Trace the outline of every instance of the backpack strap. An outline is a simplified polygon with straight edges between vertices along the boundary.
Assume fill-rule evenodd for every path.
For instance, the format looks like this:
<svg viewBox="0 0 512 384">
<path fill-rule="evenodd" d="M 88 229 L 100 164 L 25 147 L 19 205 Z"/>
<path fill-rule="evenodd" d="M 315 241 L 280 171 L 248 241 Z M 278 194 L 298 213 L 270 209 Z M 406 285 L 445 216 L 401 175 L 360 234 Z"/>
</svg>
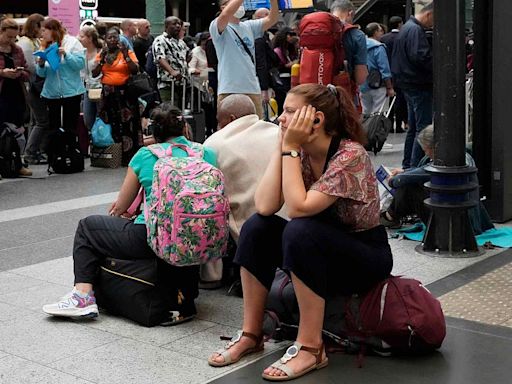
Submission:
<svg viewBox="0 0 512 384">
<path fill-rule="evenodd" d="M 166 153 L 166 151 L 161 144 L 155 144 L 147 146 L 148 150 L 158 158 L 162 158 L 168 156 Z"/>
<path fill-rule="evenodd" d="M 190 146 L 184 144 L 171 142 L 167 150 L 160 144 L 154 144 L 147 147 L 156 157 L 161 158 L 168 157 L 172 157 L 172 152 L 173 148 L 179 148 L 186 152 L 188 157 L 194 157 L 203 159 L 204 155 L 204 150 L 203 146 L 197 143 L 194 143 Z"/>
<path fill-rule="evenodd" d="M 169 148 L 171 151 L 173 147 L 181 149 L 187 153 L 188 157 L 193 157 L 202 159 L 204 155 L 204 150 L 202 145 L 194 143 L 190 146 L 179 143 L 175 143 L 171 142 Z"/>
</svg>

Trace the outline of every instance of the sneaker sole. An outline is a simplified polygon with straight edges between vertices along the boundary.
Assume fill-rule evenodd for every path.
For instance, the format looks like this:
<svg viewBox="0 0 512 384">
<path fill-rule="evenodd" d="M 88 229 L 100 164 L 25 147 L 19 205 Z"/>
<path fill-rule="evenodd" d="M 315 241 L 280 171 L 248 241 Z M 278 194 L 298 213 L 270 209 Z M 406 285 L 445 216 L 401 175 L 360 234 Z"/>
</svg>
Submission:
<svg viewBox="0 0 512 384">
<path fill-rule="evenodd" d="M 57 310 L 45 309 L 43 306 L 43 312 L 49 315 L 61 317 L 78 318 L 94 318 L 98 317 L 99 313 L 98 308 L 96 304 L 89 306 L 85 308 L 75 309 L 55 309 Z"/>
</svg>

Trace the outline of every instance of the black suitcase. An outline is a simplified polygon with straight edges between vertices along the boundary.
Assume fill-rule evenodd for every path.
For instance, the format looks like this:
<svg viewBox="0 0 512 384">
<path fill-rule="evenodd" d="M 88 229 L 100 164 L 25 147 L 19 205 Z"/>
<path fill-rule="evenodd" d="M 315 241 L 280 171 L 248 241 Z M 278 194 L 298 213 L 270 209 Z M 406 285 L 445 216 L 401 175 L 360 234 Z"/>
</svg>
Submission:
<svg viewBox="0 0 512 384">
<path fill-rule="evenodd" d="M 170 298 L 162 295 L 157 288 L 158 275 L 157 260 L 124 260 L 107 258 L 101 267 L 98 280 L 95 286 L 95 295 L 99 306 L 114 315 L 120 315 L 147 327 L 153 326 L 161 323 L 168 314 L 172 304 Z"/>
<path fill-rule="evenodd" d="M 201 143 L 205 142 L 206 127 L 206 123 L 205 112 L 202 108 L 201 101 L 201 90 L 195 87 L 191 83 L 191 98 L 190 102 L 191 110 L 190 114 L 184 116 L 190 124 L 193 138 L 194 141 Z M 195 99 L 195 91 L 197 91 L 197 96 Z"/>
<path fill-rule="evenodd" d="M 187 82 L 184 78 L 182 81 L 183 85 L 182 98 L 181 102 L 183 115 L 187 122 L 190 126 L 191 140 L 200 143 L 204 143 L 206 136 L 206 122 L 205 113 L 201 106 L 201 91 L 191 83 L 189 88 L 187 86 Z M 175 105 L 175 91 L 174 93 L 175 85 L 173 81 L 171 89 L 171 103 Z M 190 89 L 190 95 L 188 109 L 187 106 L 187 89 Z"/>
</svg>

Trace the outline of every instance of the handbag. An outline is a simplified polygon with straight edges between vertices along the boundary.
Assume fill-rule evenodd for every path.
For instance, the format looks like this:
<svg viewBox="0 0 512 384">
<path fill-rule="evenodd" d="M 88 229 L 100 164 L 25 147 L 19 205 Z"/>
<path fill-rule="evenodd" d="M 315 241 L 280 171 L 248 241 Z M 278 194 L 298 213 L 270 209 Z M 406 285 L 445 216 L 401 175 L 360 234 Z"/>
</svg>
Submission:
<svg viewBox="0 0 512 384">
<path fill-rule="evenodd" d="M 105 148 L 92 147 L 90 156 L 91 160 L 91 167 L 110 168 L 117 168 L 121 166 L 122 160 L 122 143 L 115 143 Z"/>
<path fill-rule="evenodd" d="M 279 87 L 284 85 L 283 81 L 281 80 L 280 73 L 278 69 L 274 67 L 269 70 L 270 79 L 272 87 Z"/>
<path fill-rule="evenodd" d="M 370 70 L 368 75 L 367 77 L 367 81 L 369 88 L 373 89 L 377 89 L 381 87 L 382 85 L 382 77 L 380 71 L 377 69 L 373 69 L 371 70 Z"/>
<path fill-rule="evenodd" d="M 130 77 L 126 84 L 126 91 L 129 97 L 136 99 L 142 95 L 152 92 L 154 90 L 152 82 L 148 74 L 144 72 L 140 72 Z"/>
<path fill-rule="evenodd" d="M 89 101 L 95 102 L 99 102 L 102 98 L 102 89 L 100 88 L 92 88 L 88 89 L 88 94 L 87 94 Z"/>
<path fill-rule="evenodd" d="M 91 129 L 92 144 L 96 147 L 102 148 L 111 146 L 114 142 L 112 135 L 112 128 L 110 124 L 106 124 L 100 117 L 97 117 Z"/>
</svg>

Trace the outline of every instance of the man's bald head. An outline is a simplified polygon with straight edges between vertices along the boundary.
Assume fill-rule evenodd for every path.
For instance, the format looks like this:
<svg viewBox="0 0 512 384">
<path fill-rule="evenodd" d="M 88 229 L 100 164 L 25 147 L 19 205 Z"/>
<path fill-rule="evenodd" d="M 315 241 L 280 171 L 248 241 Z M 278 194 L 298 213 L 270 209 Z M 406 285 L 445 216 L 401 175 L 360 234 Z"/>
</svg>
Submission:
<svg viewBox="0 0 512 384">
<path fill-rule="evenodd" d="M 256 109 L 254 104 L 250 97 L 246 95 L 242 94 L 232 94 L 223 99 L 220 104 L 218 108 L 217 116 L 218 124 L 218 129 L 222 129 L 231 122 L 245 116 L 249 115 L 256 114 Z"/>
<path fill-rule="evenodd" d="M 266 17 L 270 14 L 270 10 L 266 8 L 260 8 L 256 10 L 253 15 L 253 19 L 261 19 Z"/>
</svg>

